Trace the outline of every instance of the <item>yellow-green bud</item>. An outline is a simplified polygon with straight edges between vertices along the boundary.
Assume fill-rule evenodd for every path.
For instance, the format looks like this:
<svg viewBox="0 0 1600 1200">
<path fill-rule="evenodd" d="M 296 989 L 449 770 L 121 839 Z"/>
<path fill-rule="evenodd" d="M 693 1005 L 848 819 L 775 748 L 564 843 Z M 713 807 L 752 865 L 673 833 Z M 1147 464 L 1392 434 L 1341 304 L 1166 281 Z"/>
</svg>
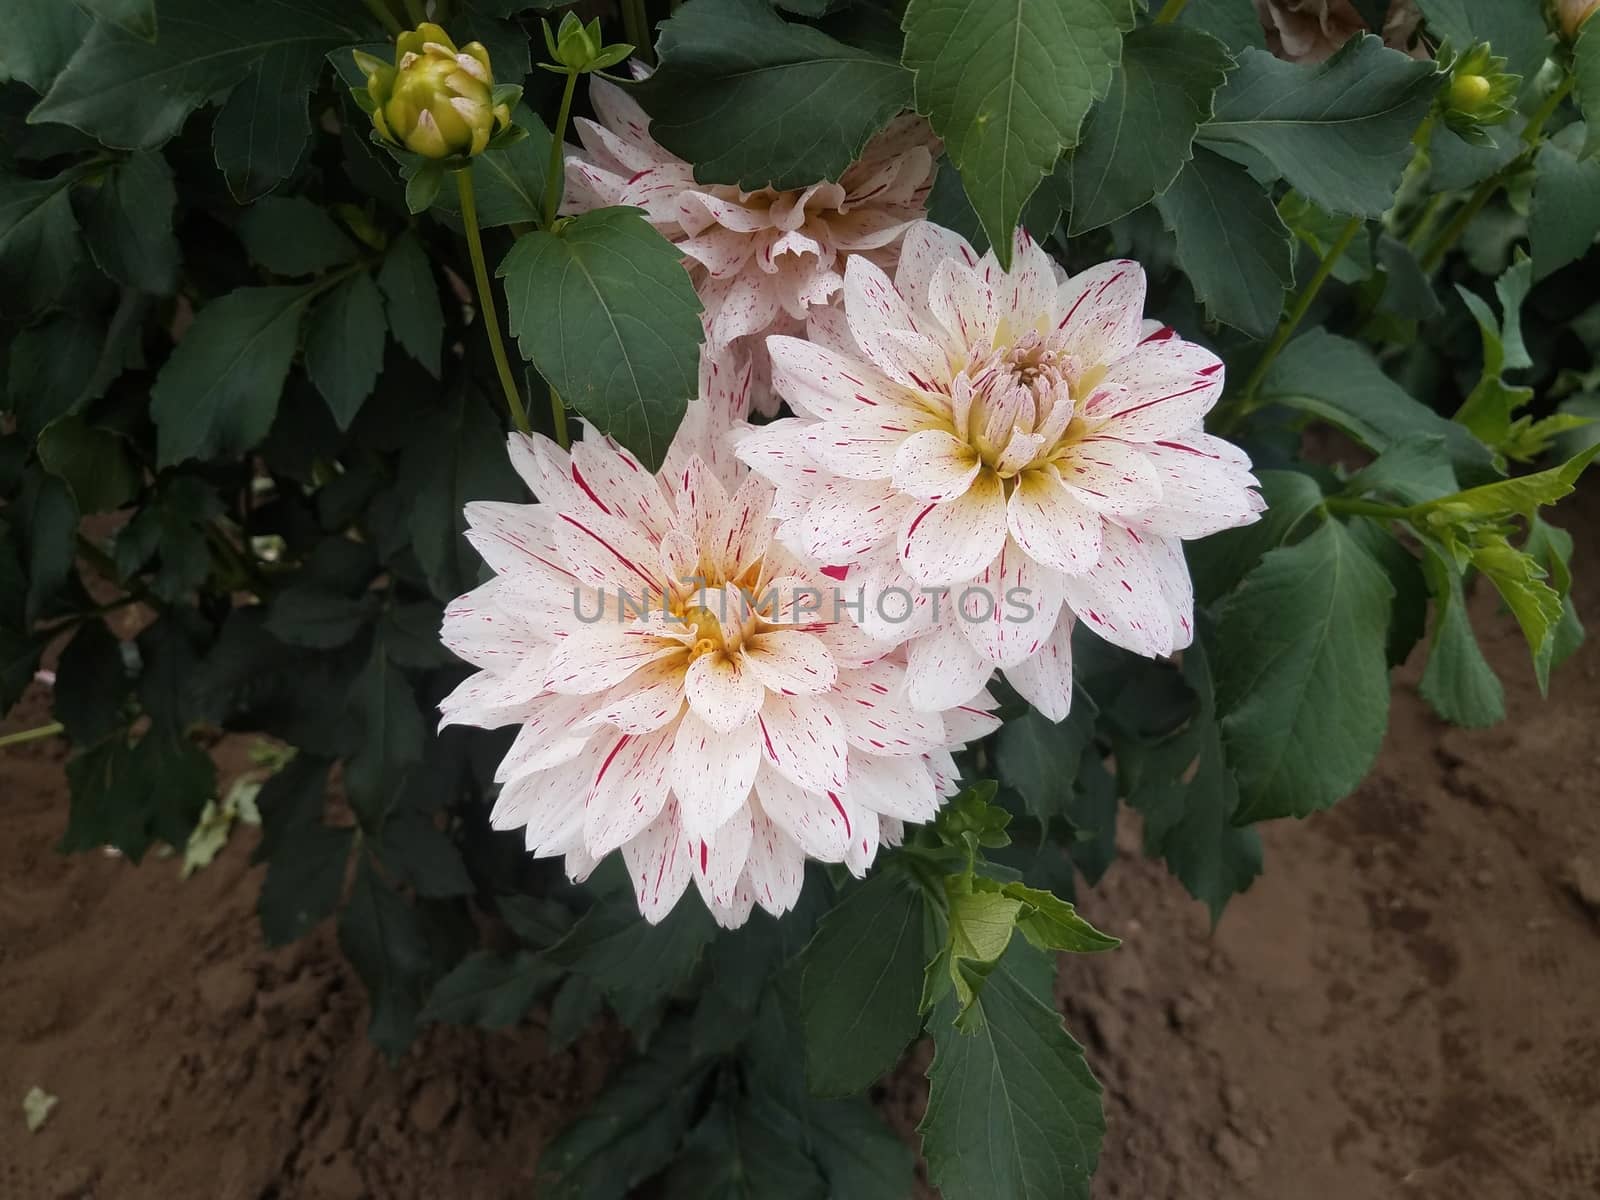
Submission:
<svg viewBox="0 0 1600 1200">
<path fill-rule="evenodd" d="M 436 24 L 425 23 L 397 38 L 396 61 L 392 66 L 357 50 L 356 63 L 368 79 L 364 104 L 381 139 L 431 160 L 466 158 L 480 154 L 492 140 L 511 129 L 511 106 L 519 89 L 495 88 L 488 51 L 476 41 L 458 49 L 443 29 Z"/>
<path fill-rule="evenodd" d="M 1474 112 L 1491 96 L 1493 89 L 1489 80 L 1481 75 L 1470 74 L 1457 76 L 1451 83 L 1450 88 L 1449 100 L 1451 108 L 1464 112 Z"/>
</svg>

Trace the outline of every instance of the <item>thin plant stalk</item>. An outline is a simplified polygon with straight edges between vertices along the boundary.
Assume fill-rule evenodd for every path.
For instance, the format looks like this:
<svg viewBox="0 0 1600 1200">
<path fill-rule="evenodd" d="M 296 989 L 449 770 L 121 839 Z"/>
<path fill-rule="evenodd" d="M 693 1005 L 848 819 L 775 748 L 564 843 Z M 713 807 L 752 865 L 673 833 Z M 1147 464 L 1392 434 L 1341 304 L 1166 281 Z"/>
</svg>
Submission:
<svg viewBox="0 0 1600 1200">
<path fill-rule="evenodd" d="M 402 24 L 381 0 L 363 0 L 365 6 L 368 10 L 384 27 L 391 37 L 396 37 L 404 31 Z"/>
<path fill-rule="evenodd" d="M 1164 24 L 1174 22 L 1187 5 L 1188 0 L 1166 0 L 1154 19 L 1155 24 Z"/>
<path fill-rule="evenodd" d="M 7 735 L 0 736 L 0 749 L 54 737 L 64 732 L 64 726 L 58 722 L 47 725 Z"/>
<path fill-rule="evenodd" d="M 502 341 L 497 310 L 486 265 L 479 227 L 471 168 L 454 171 L 460 198 L 463 222 L 467 236 L 479 301 L 480 312 L 486 326 L 492 354 L 512 419 L 517 429 L 524 434 L 532 432 Z"/>
<path fill-rule="evenodd" d="M 579 72 L 568 69 L 556 124 L 552 132 L 551 154 L 547 175 L 543 208 L 543 224 L 547 230 L 554 224 L 561 199 L 564 167 L 564 140 Z"/>
</svg>

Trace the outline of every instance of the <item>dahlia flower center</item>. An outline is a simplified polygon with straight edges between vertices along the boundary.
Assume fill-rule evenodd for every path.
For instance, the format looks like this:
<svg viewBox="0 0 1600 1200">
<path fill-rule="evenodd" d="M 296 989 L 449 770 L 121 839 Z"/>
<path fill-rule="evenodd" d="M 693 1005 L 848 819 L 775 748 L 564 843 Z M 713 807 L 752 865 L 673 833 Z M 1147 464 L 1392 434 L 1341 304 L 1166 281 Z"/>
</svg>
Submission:
<svg viewBox="0 0 1600 1200">
<path fill-rule="evenodd" d="M 724 650 L 724 640 L 722 626 L 716 614 L 703 606 L 694 606 L 681 615 L 686 626 L 695 636 L 690 648 L 691 661 L 707 654 Z"/>
<path fill-rule="evenodd" d="M 1075 421 L 1075 396 L 1085 395 L 1106 374 L 1103 365 L 1086 369 L 1051 337 L 1030 331 L 1013 342 L 976 355 L 958 378 L 956 391 L 970 391 L 972 399 L 963 430 L 959 404 L 955 410 L 956 434 L 970 446 L 978 458 L 1008 484 L 1025 469 L 1042 464 L 1084 435 L 1083 421 Z"/>
</svg>

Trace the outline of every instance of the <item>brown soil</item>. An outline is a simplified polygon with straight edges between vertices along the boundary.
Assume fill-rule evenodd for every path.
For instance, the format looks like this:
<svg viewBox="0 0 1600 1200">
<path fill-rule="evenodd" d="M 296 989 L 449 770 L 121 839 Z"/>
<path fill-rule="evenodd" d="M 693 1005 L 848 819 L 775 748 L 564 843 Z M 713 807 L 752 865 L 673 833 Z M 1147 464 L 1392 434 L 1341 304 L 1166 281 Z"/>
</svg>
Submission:
<svg viewBox="0 0 1600 1200">
<path fill-rule="evenodd" d="M 1476 614 L 1489 656 L 1506 678 L 1511 720 L 1491 732 L 1454 731 L 1435 720 L 1402 677 L 1387 747 L 1374 777 L 1330 814 L 1267 829 L 1267 873 L 1212 932 L 1205 913 L 1159 868 L 1128 852 L 1083 907 L 1127 943 L 1116 953 L 1066 964 L 1062 1004 L 1107 1089 L 1109 1134 L 1095 1195 L 1120 1200 L 1573 1200 L 1600 1195 L 1600 822 L 1593 779 L 1600 762 L 1600 639 L 1558 673 L 1548 703 L 1538 699 L 1517 630 L 1480 595 Z M 282 951 L 263 948 L 252 911 L 260 870 L 248 865 L 250 837 L 237 837 L 213 866 L 182 882 L 175 860 L 56 855 L 66 809 L 59 748 L 37 744 L 0 755 L 6 835 L 0 843 L 0 1200 L 274 1200 L 439 1197 L 492 1200 L 531 1195 L 539 1149 L 599 1085 L 619 1051 L 616 1033 L 601 1028 L 567 1054 L 548 1057 L 538 1017 L 511 1035 L 436 1029 L 395 1069 L 365 1043 L 363 1000 L 328 931 Z M 1590 628 L 1600 630 L 1600 537 L 1580 533 L 1579 598 Z M 892 1079 L 883 1108 L 908 1137 L 926 1091 L 912 1068 Z M 34 1084 L 61 1098 L 42 1130 L 27 1134 L 19 1102 Z M 25 728 L 46 718 L 38 693 L 0 729 Z M 1592 498 L 1567 517 L 1575 531 L 1600 507 Z"/>
</svg>

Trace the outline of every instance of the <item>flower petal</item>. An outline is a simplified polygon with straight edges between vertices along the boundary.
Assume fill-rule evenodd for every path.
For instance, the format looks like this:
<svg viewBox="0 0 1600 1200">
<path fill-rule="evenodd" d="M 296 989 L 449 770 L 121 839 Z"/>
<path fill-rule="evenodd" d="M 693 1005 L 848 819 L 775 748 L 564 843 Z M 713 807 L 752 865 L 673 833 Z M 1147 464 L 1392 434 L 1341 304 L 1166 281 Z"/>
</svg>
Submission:
<svg viewBox="0 0 1600 1200">
<path fill-rule="evenodd" d="M 696 658 L 685 674 L 685 694 L 693 711 L 714 730 L 728 733 L 747 723 L 762 705 L 764 689 L 754 674 L 746 670 L 739 659 L 720 651 L 713 651 Z"/>
<path fill-rule="evenodd" d="M 1037 653 L 1050 637 L 1062 607 L 1064 594 L 1059 573 L 1037 562 L 1008 537 L 999 557 L 967 587 L 952 593 L 953 610 L 958 627 L 976 652 L 1002 668 L 1012 667 Z"/>
<path fill-rule="evenodd" d="M 1077 499 L 1096 511 L 1125 518 L 1152 507 L 1162 500 L 1162 481 L 1151 461 L 1147 447 L 1096 436 L 1078 444 L 1056 462 L 1060 480 Z"/>
<path fill-rule="evenodd" d="M 763 811 L 755 810 L 752 814 L 752 836 L 745 867 L 755 900 L 771 915 L 780 916 L 794 907 L 798 900 L 804 881 L 805 854 L 800 845 Z"/>
<path fill-rule="evenodd" d="M 695 883 L 709 908 L 727 908 L 733 906 L 735 890 L 743 876 L 752 841 L 752 821 L 749 809 L 742 806 L 712 833 L 702 836 L 690 834 L 686 826 L 685 835 L 688 842 Z"/>
<path fill-rule="evenodd" d="M 1001 480 L 993 471 L 982 471 L 963 494 L 948 502 L 920 504 L 907 510 L 898 541 L 900 559 L 908 574 L 923 583 L 938 585 L 965 581 L 983 570 L 999 551 L 1006 537 L 1007 503 Z"/>
<path fill-rule="evenodd" d="M 926 429 L 902 440 L 893 456 L 893 483 L 899 491 L 919 499 L 936 502 L 953 499 L 965 493 L 976 478 L 982 466 L 981 458 L 970 447 L 943 429 Z"/>
<path fill-rule="evenodd" d="M 690 711 L 679 724 L 672 748 L 671 785 L 678 802 L 684 831 L 690 839 L 710 838 L 748 799 L 762 756 L 754 722 L 730 733 L 716 731 Z"/>
<path fill-rule="evenodd" d="M 1074 623 L 1071 613 L 1067 611 L 1058 621 L 1050 638 L 1032 657 L 1004 669 L 1006 681 L 1035 708 L 1051 721 L 1060 722 L 1070 713 L 1073 691 L 1071 636 Z"/>
<path fill-rule="evenodd" d="M 1054 471 L 1030 470 L 1020 475 L 1008 503 L 1007 516 L 1009 532 L 1024 553 L 1043 565 L 1068 575 L 1080 575 L 1091 570 L 1100 559 L 1102 517 L 1067 491 Z"/>
<path fill-rule="evenodd" d="M 641 914 L 652 924 L 658 923 L 669 913 L 688 885 L 692 871 L 690 855 L 680 828 L 676 801 L 669 801 L 649 827 L 621 848 L 633 885 Z"/>
<path fill-rule="evenodd" d="M 1143 536 L 1108 522 L 1103 528 L 1104 548 L 1098 568 L 1085 575 L 1064 577 L 1067 603 L 1076 615 L 1105 640 L 1146 657 L 1160 657 L 1172 653 L 1176 643 L 1177 617 L 1167 593 L 1181 594 L 1176 582 L 1163 585 L 1162 575 L 1178 569 L 1188 578 L 1180 555 L 1176 561 L 1164 554 L 1158 559 Z"/>
<path fill-rule="evenodd" d="M 895 536 L 895 531 L 915 502 L 898 494 L 887 480 L 860 481 L 834 478 L 823 486 L 804 514 L 793 522 L 796 550 L 824 564 L 844 565 L 858 562 Z"/>
<path fill-rule="evenodd" d="M 755 635 L 746 641 L 741 651 L 745 665 L 768 690 L 789 695 L 814 695 L 830 690 L 838 676 L 837 667 L 821 641 L 811 634 L 785 629 L 772 629 Z"/>
<path fill-rule="evenodd" d="M 908 696 L 914 708 L 924 711 L 940 712 L 969 700 L 983 688 L 993 670 L 993 664 L 985 657 L 977 653 L 951 621 L 937 630 L 913 640 L 907 647 L 907 672 Z"/>
<path fill-rule="evenodd" d="M 673 760 L 674 730 L 668 726 L 645 735 L 620 734 L 603 753 L 585 798 L 584 845 L 598 859 L 639 835 L 660 813 L 668 797 Z"/>
<path fill-rule="evenodd" d="M 1129 260 L 1115 260 L 1094 266 L 1062 283 L 1057 291 L 1058 328 L 1063 334 L 1063 348 L 1085 365 L 1110 365 L 1131 352 L 1141 339 L 1142 317 L 1146 286 L 1142 266 Z"/>
<path fill-rule="evenodd" d="M 919 308 L 927 308 L 929 286 L 936 270 L 943 261 L 954 258 L 970 268 L 978 265 L 979 257 L 968 242 L 958 234 L 930 222 L 919 222 L 908 229 L 902 240 L 894 284 L 909 304 Z"/>
<path fill-rule="evenodd" d="M 841 862 L 846 855 L 852 829 L 846 810 L 836 797 L 825 792 L 807 791 L 769 766 L 764 766 L 758 775 L 756 789 L 761 807 L 777 826 L 797 841 L 807 856 L 823 862 Z"/>
<path fill-rule="evenodd" d="M 1197 428 L 1223 392 L 1225 372 L 1221 360 L 1204 347 L 1170 336 L 1162 339 L 1142 341 L 1133 351 L 1111 364 L 1102 380 L 1106 390 L 1104 402 L 1091 397 L 1085 408 L 1096 420 L 1106 421 L 1102 433 L 1132 441 L 1150 441 L 1175 432 Z"/>
<path fill-rule="evenodd" d="M 800 787 L 819 792 L 842 791 L 846 784 L 847 743 L 843 723 L 831 702 L 824 697 L 809 697 L 799 700 L 769 692 L 757 716 L 765 759 L 778 771 Z"/>
<path fill-rule="evenodd" d="M 917 757 L 884 758 L 862 754 L 852 756 L 850 764 L 850 798 L 858 807 L 912 823 L 924 823 L 937 815 L 939 800 L 932 778 L 922 760 Z"/>
<path fill-rule="evenodd" d="M 1149 462 L 1162 480 L 1162 502 L 1130 519 L 1128 523 L 1158 536 L 1190 539 L 1208 536 L 1222 530 L 1255 522 L 1260 517 L 1252 489 L 1253 477 L 1219 456 L 1200 438 L 1175 438 L 1147 445 Z"/>
</svg>

